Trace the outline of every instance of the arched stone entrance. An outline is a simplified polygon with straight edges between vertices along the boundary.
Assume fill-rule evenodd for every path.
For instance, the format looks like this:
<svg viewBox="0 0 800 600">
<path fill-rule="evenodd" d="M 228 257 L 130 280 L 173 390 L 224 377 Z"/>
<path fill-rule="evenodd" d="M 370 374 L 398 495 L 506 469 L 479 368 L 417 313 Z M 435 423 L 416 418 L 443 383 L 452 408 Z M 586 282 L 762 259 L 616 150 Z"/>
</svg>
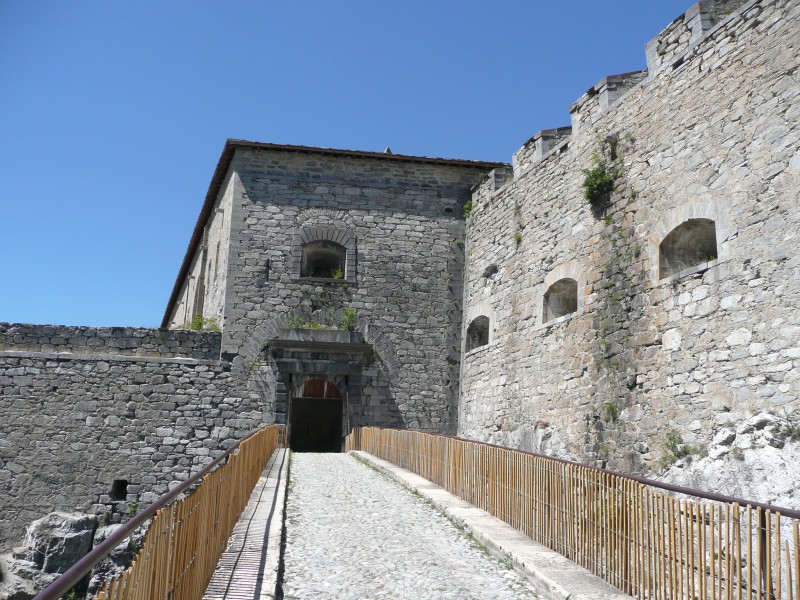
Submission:
<svg viewBox="0 0 800 600">
<path fill-rule="evenodd" d="M 343 399 L 339 388 L 326 378 L 312 378 L 304 382 L 291 396 L 289 410 L 289 443 L 291 450 L 299 452 L 341 452 L 342 439 Z"/>
</svg>

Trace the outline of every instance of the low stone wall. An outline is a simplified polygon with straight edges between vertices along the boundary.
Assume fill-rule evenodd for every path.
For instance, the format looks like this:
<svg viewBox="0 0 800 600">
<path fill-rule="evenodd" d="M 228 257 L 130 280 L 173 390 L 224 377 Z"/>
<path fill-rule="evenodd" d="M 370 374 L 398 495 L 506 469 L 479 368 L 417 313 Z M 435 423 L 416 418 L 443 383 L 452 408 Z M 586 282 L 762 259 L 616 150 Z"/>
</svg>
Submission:
<svg viewBox="0 0 800 600">
<path fill-rule="evenodd" d="M 28 524 L 55 510 L 99 514 L 101 524 L 120 522 L 167 490 L 170 483 L 187 477 L 235 441 L 273 419 L 258 395 L 243 392 L 228 363 L 184 358 L 150 358 L 131 356 L 84 356 L 67 354 L 1 351 L 0 360 L 0 551 L 20 543 Z M 99 330 L 97 337 L 88 335 L 84 339 L 110 339 L 124 342 L 123 336 L 111 337 L 110 330 Z M 196 334 L 188 332 L 169 332 L 212 340 L 219 334 Z M 86 328 L 52 328 L 58 330 L 90 331 Z"/>
<path fill-rule="evenodd" d="M 11 323 L 0 323 L 0 351 L 51 352 L 96 355 L 119 355 L 153 357 L 181 357 L 212 360 L 219 359 L 221 334 L 216 332 L 124 327 L 102 327 L 43 325 Z"/>
</svg>

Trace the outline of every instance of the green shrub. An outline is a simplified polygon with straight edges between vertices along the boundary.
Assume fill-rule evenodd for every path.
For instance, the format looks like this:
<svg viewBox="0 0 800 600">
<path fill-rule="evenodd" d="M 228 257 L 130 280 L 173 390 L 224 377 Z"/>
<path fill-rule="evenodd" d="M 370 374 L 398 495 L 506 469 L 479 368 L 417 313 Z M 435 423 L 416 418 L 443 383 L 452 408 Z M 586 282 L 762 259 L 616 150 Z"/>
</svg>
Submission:
<svg viewBox="0 0 800 600">
<path fill-rule="evenodd" d="M 603 217 L 610 204 L 611 191 L 613 191 L 618 172 L 614 167 L 614 162 L 617 158 L 616 153 L 617 142 L 612 139 L 608 139 L 604 142 L 598 142 L 591 159 L 591 168 L 583 170 L 584 179 L 582 183 L 583 195 L 590 205 L 593 215 L 597 218 Z M 610 162 L 604 157 L 607 151 L 610 155 Z M 610 224 L 607 218 L 606 225 Z"/>
<path fill-rule="evenodd" d="M 687 458 L 698 451 L 690 445 L 685 443 L 682 437 L 678 431 L 673 429 L 668 432 L 666 436 L 666 440 L 664 448 L 666 452 L 661 458 L 660 462 L 663 467 L 667 467 L 682 458 Z"/>
<path fill-rule="evenodd" d="M 355 309 L 351 307 L 345 307 L 342 311 L 341 315 L 339 319 L 338 328 L 343 331 L 354 331 L 356 322 L 357 313 Z"/>
<path fill-rule="evenodd" d="M 584 192 L 584 197 L 592 207 L 598 207 L 608 202 L 609 195 L 613 189 L 615 180 L 613 172 L 609 171 L 603 163 L 598 160 L 593 168 L 583 170 L 584 178 L 582 185 Z"/>
<path fill-rule="evenodd" d="M 298 315 L 294 314 L 289 317 L 287 324 L 288 329 L 300 329 L 304 327 L 307 320 Z"/>
<path fill-rule="evenodd" d="M 618 409 L 617 405 L 613 402 L 606 402 L 603 406 L 604 411 L 605 415 L 603 420 L 606 422 L 616 422 L 618 418 Z"/>
<path fill-rule="evenodd" d="M 201 315 L 196 315 L 192 320 L 184 323 L 183 328 L 196 331 L 209 331 L 218 332 L 220 331 L 220 327 L 216 319 L 212 317 L 205 318 Z"/>
<path fill-rule="evenodd" d="M 800 424 L 796 423 L 788 423 L 773 430 L 774 435 L 782 441 L 787 441 L 791 442 L 800 441 Z"/>
</svg>

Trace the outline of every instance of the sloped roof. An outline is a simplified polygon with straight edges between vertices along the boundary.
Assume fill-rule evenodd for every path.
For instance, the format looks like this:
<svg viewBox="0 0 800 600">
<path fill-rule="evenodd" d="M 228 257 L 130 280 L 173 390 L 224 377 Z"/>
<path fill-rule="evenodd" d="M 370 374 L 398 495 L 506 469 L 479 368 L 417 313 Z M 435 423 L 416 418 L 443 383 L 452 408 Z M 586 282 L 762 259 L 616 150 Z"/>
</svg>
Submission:
<svg viewBox="0 0 800 600">
<path fill-rule="evenodd" d="M 488 170 L 501 167 L 508 167 L 508 163 L 478 161 L 414 156 L 376 152 L 277 144 L 234 139 L 227 139 L 218 162 L 180 269 L 171 293 L 161 324 L 162 329 L 168 327 L 171 314 L 180 294 L 184 282 L 189 272 L 193 256 L 202 239 L 203 231 L 214 206 L 221 187 L 237 148 L 252 148 L 356 158 L 396 161 L 484 169 Z"/>
</svg>

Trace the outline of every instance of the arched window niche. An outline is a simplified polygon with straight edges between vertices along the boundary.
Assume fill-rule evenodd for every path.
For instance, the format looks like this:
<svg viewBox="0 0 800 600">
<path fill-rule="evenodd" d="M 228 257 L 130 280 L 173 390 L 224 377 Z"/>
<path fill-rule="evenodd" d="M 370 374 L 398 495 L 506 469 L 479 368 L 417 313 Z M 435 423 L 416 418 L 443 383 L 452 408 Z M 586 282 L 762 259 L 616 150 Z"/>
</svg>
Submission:
<svg viewBox="0 0 800 600">
<path fill-rule="evenodd" d="M 294 231 L 291 248 L 290 272 L 293 279 L 315 279 L 346 282 L 350 284 L 356 284 L 356 237 L 346 229 L 330 225 L 308 225 Z"/>
<path fill-rule="evenodd" d="M 337 279 L 344 279 L 346 271 L 346 248 L 342 245 L 335 242 L 324 240 L 317 240 L 303 244 L 302 249 L 301 268 L 300 277 L 309 277 Z"/>
<path fill-rule="evenodd" d="M 479 348 L 485 346 L 489 343 L 489 332 L 490 322 L 488 317 L 484 316 L 479 316 L 471 321 L 467 329 L 466 340 L 466 353 Z"/>
<path fill-rule="evenodd" d="M 687 220 L 676 227 L 666 235 L 659 245 L 659 279 L 664 279 L 680 273 L 684 271 L 718 259 L 718 253 L 715 221 L 707 218 L 696 218 Z"/>
<path fill-rule="evenodd" d="M 545 323 L 578 311 L 578 285 L 576 280 L 571 278 L 561 278 L 550 286 L 545 293 L 543 299 L 543 322 Z"/>
</svg>

